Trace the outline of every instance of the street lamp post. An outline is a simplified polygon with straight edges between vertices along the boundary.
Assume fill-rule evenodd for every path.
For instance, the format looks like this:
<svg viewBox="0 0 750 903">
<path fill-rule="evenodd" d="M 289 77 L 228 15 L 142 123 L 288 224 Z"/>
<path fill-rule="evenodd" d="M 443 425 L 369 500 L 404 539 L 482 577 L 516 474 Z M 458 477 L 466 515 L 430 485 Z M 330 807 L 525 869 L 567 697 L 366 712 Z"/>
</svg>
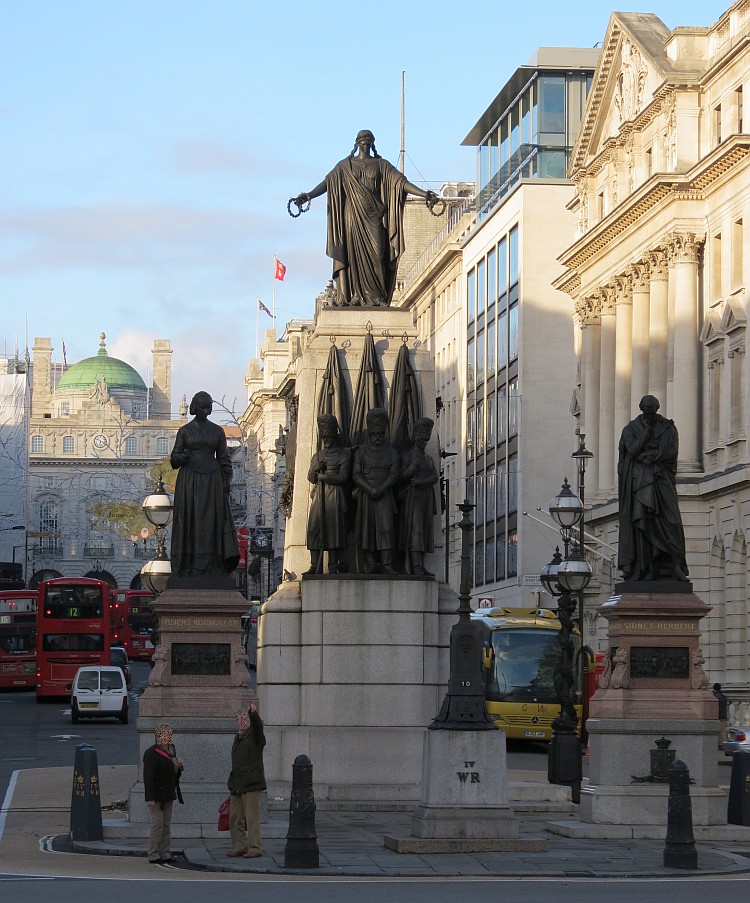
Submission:
<svg viewBox="0 0 750 903">
<path fill-rule="evenodd" d="M 579 803 L 582 775 L 581 744 L 577 732 L 575 654 L 573 634 L 576 598 L 582 598 L 583 591 L 591 578 L 591 570 L 576 541 L 571 544 L 575 528 L 583 518 L 583 506 L 579 497 L 573 494 L 565 477 L 561 490 L 550 503 L 549 512 L 559 527 L 564 546 L 565 556 L 561 556 L 558 548 L 550 563 L 542 570 L 541 579 L 544 588 L 558 599 L 558 617 L 561 626 L 558 635 L 558 660 L 554 680 L 560 710 L 552 725 L 553 732 L 548 759 L 548 779 L 550 783 L 570 786 L 573 803 Z"/>
<path fill-rule="evenodd" d="M 141 577 L 144 584 L 154 595 L 158 595 L 166 589 L 168 579 L 171 575 L 171 563 L 166 553 L 165 540 L 166 529 L 172 514 L 172 502 L 166 491 L 161 478 L 159 478 L 155 492 L 146 497 L 142 505 L 142 509 L 149 522 L 153 525 L 157 541 L 156 557 L 146 563 L 141 570 Z"/>
<path fill-rule="evenodd" d="M 579 441 L 578 448 L 571 455 L 577 465 L 577 492 L 583 510 L 579 523 L 579 537 L 578 546 L 583 555 L 585 551 L 585 518 L 583 514 L 585 510 L 585 474 L 587 463 L 594 457 L 594 453 L 587 449 L 585 443 L 585 434 L 579 428 L 575 431 Z M 587 744 L 586 722 L 588 718 L 588 695 L 585 691 L 585 683 L 587 672 L 587 656 L 583 655 L 584 635 L 584 593 L 582 588 L 579 594 L 578 625 L 582 647 L 582 653 L 580 657 L 580 676 L 581 686 L 584 690 L 583 697 L 582 720 L 580 734 L 581 743 L 584 748 Z"/>
</svg>

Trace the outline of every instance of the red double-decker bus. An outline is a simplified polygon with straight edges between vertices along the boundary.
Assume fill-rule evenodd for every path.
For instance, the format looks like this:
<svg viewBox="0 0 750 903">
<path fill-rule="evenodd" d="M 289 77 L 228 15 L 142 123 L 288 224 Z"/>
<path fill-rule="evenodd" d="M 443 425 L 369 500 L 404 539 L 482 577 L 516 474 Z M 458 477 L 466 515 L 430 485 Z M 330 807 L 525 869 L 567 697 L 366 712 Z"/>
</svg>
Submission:
<svg viewBox="0 0 750 903">
<path fill-rule="evenodd" d="M 110 628 L 108 583 L 88 578 L 55 578 L 41 583 L 38 588 L 36 693 L 37 700 L 47 697 L 69 696 L 76 671 L 83 665 L 110 665 Z"/>
<path fill-rule="evenodd" d="M 124 646 L 130 659 L 149 659 L 154 652 L 153 635 L 156 625 L 155 616 L 151 606 L 155 596 L 144 590 L 110 590 L 110 618 L 112 631 L 111 644 L 117 646 Z"/>
<path fill-rule="evenodd" d="M 36 590 L 1 590 L 0 595 L 0 689 L 34 688 L 36 684 L 36 644 L 37 594 Z"/>
</svg>

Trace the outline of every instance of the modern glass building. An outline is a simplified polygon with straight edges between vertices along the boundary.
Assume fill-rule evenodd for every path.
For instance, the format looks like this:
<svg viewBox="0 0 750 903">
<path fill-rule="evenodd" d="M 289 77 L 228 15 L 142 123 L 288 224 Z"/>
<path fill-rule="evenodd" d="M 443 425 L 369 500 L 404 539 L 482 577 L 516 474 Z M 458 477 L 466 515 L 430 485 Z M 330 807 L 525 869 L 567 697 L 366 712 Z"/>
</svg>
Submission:
<svg viewBox="0 0 750 903">
<path fill-rule="evenodd" d="M 479 220 L 487 216 L 513 186 L 523 179 L 565 179 L 573 143 L 581 121 L 599 52 L 595 49 L 540 48 L 530 62 L 518 68 L 464 140 L 463 145 L 478 146 L 477 211 Z"/>
<path fill-rule="evenodd" d="M 566 208 L 574 193 L 565 172 L 581 121 L 599 52 L 595 49 L 541 48 L 530 63 L 517 69 L 462 143 L 477 146 L 478 173 L 477 220 L 463 246 L 466 311 L 466 491 L 474 505 L 474 597 L 496 604 L 533 605 L 542 602 L 536 577 L 556 545 L 555 535 L 521 517 L 519 509 L 545 507 L 570 469 L 569 457 L 575 446 L 570 401 L 575 365 L 570 300 L 551 286 L 560 268 L 557 258 L 574 233 L 574 220 Z"/>
</svg>

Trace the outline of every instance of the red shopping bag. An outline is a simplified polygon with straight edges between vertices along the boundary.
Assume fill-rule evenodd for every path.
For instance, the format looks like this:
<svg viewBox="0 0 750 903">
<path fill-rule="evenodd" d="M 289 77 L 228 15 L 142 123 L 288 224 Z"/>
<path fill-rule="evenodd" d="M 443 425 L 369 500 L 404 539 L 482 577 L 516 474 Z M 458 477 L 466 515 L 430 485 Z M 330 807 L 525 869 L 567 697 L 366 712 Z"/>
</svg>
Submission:
<svg viewBox="0 0 750 903">
<path fill-rule="evenodd" d="M 229 831 L 229 820 L 230 798 L 228 798 L 222 802 L 219 808 L 218 825 L 218 831 L 223 832 Z"/>
</svg>

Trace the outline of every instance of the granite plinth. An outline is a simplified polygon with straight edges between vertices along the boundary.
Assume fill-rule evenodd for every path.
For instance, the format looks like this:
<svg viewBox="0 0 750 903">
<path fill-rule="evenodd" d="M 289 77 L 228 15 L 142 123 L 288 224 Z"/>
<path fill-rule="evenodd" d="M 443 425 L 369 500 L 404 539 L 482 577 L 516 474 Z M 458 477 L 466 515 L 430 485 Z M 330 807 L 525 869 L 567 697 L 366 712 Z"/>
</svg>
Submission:
<svg viewBox="0 0 750 903">
<path fill-rule="evenodd" d="M 367 580 L 345 574 L 329 578 L 287 582 L 263 605 L 258 642 L 258 691 L 266 728 L 266 775 L 271 794 L 289 797 L 292 763 L 298 754 L 307 754 L 313 762 L 316 800 L 419 800 L 423 731 L 438 711 L 445 689 L 442 664 L 458 600 L 439 590 L 438 582 L 428 579 L 402 581 L 396 577 Z"/>
<path fill-rule="evenodd" d="M 173 820 L 177 836 L 203 836 L 207 824 L 216 823 L 213 814 L 227 794 L 226 783 L 230 768 L 230 750 L 235 729 L 234 714 L 258 698 L 250 686 L 247 659 L 241 644 L 240 618 L 247 608 L 247 602 L 237 590 L 183 589 L 166 589 L 153 605 L 159 624 L 159 644 L 154 653 L 154 664 L 149 677 L 149 684 L 140 700 L 137 726 L 140 752 L 138 780 L 129 794 L 129 821 L 148 832 L 150 817 L 144 798 L 142 759 L 144 751 L 154 743 L 154 728 L 163 721 L 172 724 L 177 755 L 184 760 L 185 770 L 180 783 L 185 803 L 174 805 Z"/>
<path fill-rule="evenodd" d="M 700 646 L 700 621 L 711 609 L 698 596 L 686 590 L 689 584 L 679 582 L 680 591 L 653 592 L 658 583 L 645 583 L 649 591 L 625 593 L 611 597 L 599 610 L 609 623 L 609 664 L 590 703 L 590 714 L 586 724 L 589 737 L 589 783 L 581 793 L 580 814 L 581 822 L 631 828 L 635 826 L 667 826 L 668 784 L 648 781 L 650 774 L 650 754 L 659 738 L 666 736 L 679 759 L 685 760 L 694 783 L 691 787 L 693 822 L 696 826 L 718 825 L 726 821 L 726 795 L 718 785 L 716 702 L 708 688 Z"/>
</svg>

